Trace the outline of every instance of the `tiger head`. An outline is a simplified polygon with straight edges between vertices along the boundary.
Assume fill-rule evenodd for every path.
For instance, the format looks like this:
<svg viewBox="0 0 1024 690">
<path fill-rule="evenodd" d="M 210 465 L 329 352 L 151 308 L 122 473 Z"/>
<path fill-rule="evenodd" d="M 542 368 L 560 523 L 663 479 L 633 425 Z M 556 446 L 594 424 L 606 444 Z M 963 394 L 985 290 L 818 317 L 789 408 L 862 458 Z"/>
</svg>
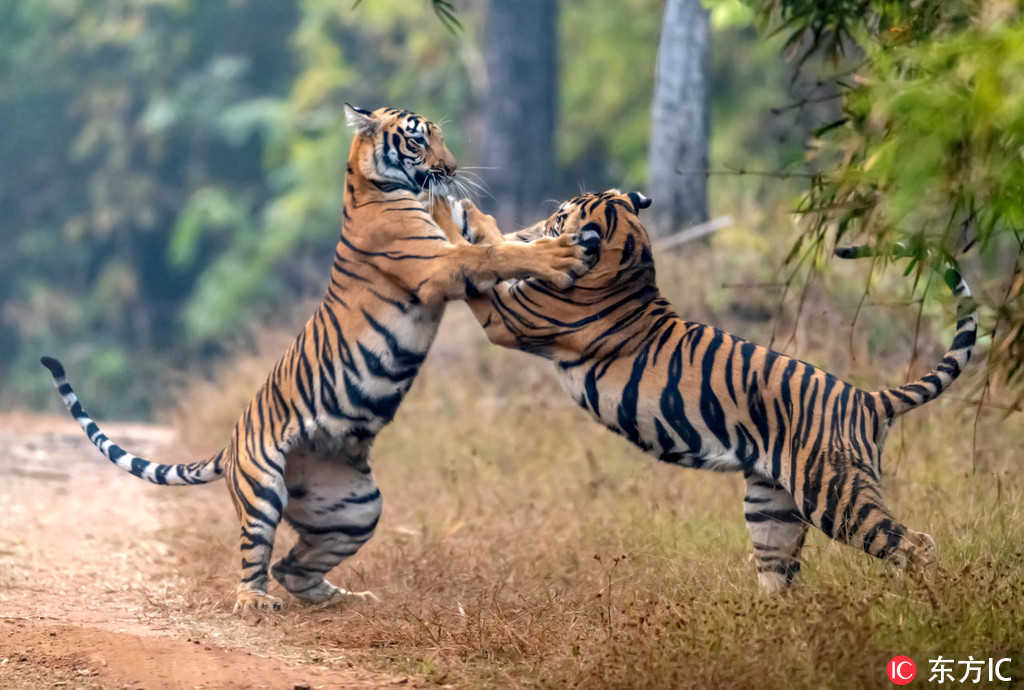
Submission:
<svg viewBox="0 0 1024 690">
<path fill-rule="evenodd" d="M 541 236 L 556 236 L 567 233 L 579 237 L 581 243 L 589 249 L 594 261 L 590 270 L 575 282 L 574 287 L 589 290 L 597 290 L 610 287 L 623 287 L 628 283 L 654 284 L 655 271 L 649 236 L 638 217 L 639 211 L 652 205 L 651 199 L 638 192 L 623 193 L 615 188 L 601 193 L 585 193 L 568 200 L 544 222 L 519 233 L 520 239 L 528 240 Z"/>
<path fill-rule="evenodd" d="M 423 192 L 437 194 L 445 192 L 448 184 L 454 177 L 457 166 L 454 157 L 446 146 L 439 126 L 419 115 L 395 108 L 380 108 L 370 111 L 345 104 L 345 112 L 348 124 L 356 130 L 353 148 L 359 172 L 374 185 L 383 191 L 407 190 L 416 194 Z"/>
</svg>

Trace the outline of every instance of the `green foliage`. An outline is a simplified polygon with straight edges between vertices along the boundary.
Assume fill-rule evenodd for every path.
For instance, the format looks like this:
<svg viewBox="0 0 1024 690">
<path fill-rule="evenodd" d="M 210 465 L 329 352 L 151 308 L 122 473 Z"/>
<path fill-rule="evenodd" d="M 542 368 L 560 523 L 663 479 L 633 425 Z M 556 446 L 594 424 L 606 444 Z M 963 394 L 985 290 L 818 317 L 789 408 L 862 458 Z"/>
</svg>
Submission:
<svg viewBox="0 0 1024 690">
<path fill-rule="evenodd" d="M 445 26 L 449 30 L 454 33 L 463 28 L 457 16 L 456 9 L 450 0 L 428 0 L 430 3 L 436 16 Z M 359 6 L 363 0 L 355 0 L 353 7 Z"/>
<path fill-rule="evenodd" d="M 43 350 L 67 354 L 74 371 L 89 370 L 86 386 L 102 377 L 123 392 L 111 399 L 127 401 L 117 412 L 145 410 L 123 385 L 129 371 L 143 379 L 155 371 L 156 357 L 141 355 L 164 350 L 180 327 L 176 310 L 189 286 L 205 268 L 216 238 L 201 238 L 190 262 L 172 261 L 165 248 L 179 213 L 192 191 L 214 179 L 232 195 L 244 198 L 266 194 L 263 180 L 250 172 L 259 168 L 259 141 L 226 135 L 224 118 L 239 102 L 285 90 L 288 65 L 287 33 L 237 32 L 230 27 L 291 23 L 293 14 L 287 5 L 267 2 L 193 3 L 182 0 L 82 3 L 71 0 L 50 0 L 37 3 L 5 3 L 0 11 L 0 113 L 2 176 L 0 241 L 4 245 L 0 301 L 4 305 L 0 357 L 7 365 L 4 379 L 36 400 L 45 388 L 31 363 Z M 115 364 L 131 360 L 142 362 L 133 369 Z M 89 343 L 74 341 L 89 332 Z"/>
<path fill-rule="evenodd" d="M 618 185 L 641 188 L 645 181 L 656 51 L 664 0 L 629 0 L 604 4 L 599 10 L 591 0 L 569 0 L 561 4 L 560 87 L 559 99 L 560 119 L 557 139 L 564 187 L 571 192 L 580 188 L 595 189 Z"/>
<path fill-rule="evenodd" d="M 571 194 L 583 189 L 601 189 L 614 186 L 642 189 L 646 183 L 652 95 L 664 0 L 627 0 L 616 3 L 598 3 L 593 0 L 564 0 L 560 5 L 559 129 L 557 133 L 560 194 Z M 794 78 L 793 69 L 778 58 L 782 39 L 763 40 L 754 29 L 754 13 L 739 0 L 712 0 L 709 4 L 713 31 L 710 74 L 712 119 L 711 158 L 716 169 L 772 170 L 802 168 L 802 146 L 808 129 L 822 121 L 817 111 L 786 118 L 772 112 L 783 106 L 808 86 Z M 795 193 L 790 186 L 759 179 L 712 178 L 712 204 L 723 213 L 732 213 L 750 199 L 762 201 Z"/>
<path fill-rule="evenodd" d="M 0 296 L 1 401 L 36 404 L 53 397 L 34 360 L 45 351 L 64 356 L 83 391 L 89 391 L 97 414 L 144 415 L 151 397 L 145 383 L 169 366 L 181 365 L 309 289 L 319 289 L 323 275 L 309 276 L 300 270 L 311 255 L 322 268 L 338 234 L 341 177 L 350 137 L 339 107 L 344 99 L 372 106 L 393 102 L 426 112 L 451 112 L 468 99 L 456 41 L 432 15 L 431 5 L 370 3 L 356 11 L 346 4 L 244 0 L 228 3 L 199 3 L 188 0 L 112 0 L 95 3 L 49 0 L 34 3 L 3 3 L 0 12 L 0 128 L 13 135 L 0 138 L 0 208 L 3 212 Z"/>
<path fill-rule="evenodd" d="M 841 90 L 842 116 L 819 130 L 808 151 L 821 172 L 813 180 L 801 208 L 810 220 L 804 240 L 794 252 L 819 251 L 833 238 L 844 244 L 857 237 L 884 248 L 902 242 L 922 259 L 931 256 L 949 259 L 973 257 L 993 286 L 983 285 L 979 298 L 996 320 L 989 322 L 995 344 L 989 371 L 1001 367 L 1022 398 L 1024 391 L 1020 365 L 1024 358 L 1024 296 L 1022 292 L 1024 201 L 1024 22 L 1019 2 L 979 0 L 815 3 L 802 0 L 774 0 L 752 3 L 804 58 L 817 51 L 836 59 L 842 52 L 850 56 L 835 82 Z"/>
<path fill-rule="evenodd" d="M 969 21 L 972 8 L 979 5 L 978 0 L 826 0 L 753 0 L 751 4 L 765 23 L 773 26 L 774 32 L 786 35 L 785 48 L 799 55 L 801 62 L 818 53 L 834 60 L 864 47 L 874 41 L 914 41 L 929 40 L 938 34 L 964 28 Z"/>
<path fill-rule="evenodd" d="M 351 135 L 340 104 L 402 106 L 446 123 L 447 142 L 461 162 L 471 164 L 486 80 L 479 37 L 485 3 L 384 1 L 325 3 L 318 0 L 203 2 L 192 0 L 40 0 L 0 3 L 0 176 L 0 275 L 0 405 L 58 405 L 36 358 L 45 352 L 63 357 L 95 415 L 146 416 L 160 376 L 231 347 L 252 325 L 289 310 L 301 295 L 319 295 L 338 233 L 343 172 Z M 645 185 L 651 92 L 663 0 L 568 0 L 560 3 L 558 179 L 552 198 L 584 188 Z M 751 14 L 736 0 L 722 0 L 714 5 L 714 155 L 758 169 L 786 165 L 799 150 L 787 138 L 793 123 L 770 115 L 786 91 L 791 71 L 776 58 L 779 43 L 765 43 L 752 31 Z M 763 193 L 770 184 L 716 178 L 721 206 Z"/>
<path fill-rule="evenodd" d="M 862 85 L 847 97 L 846 122 L 824 146 L 852 156 L 856 165 L 846 165 L 826 180 L 814 204 L 845 207 L 836 215 L 842 227 L 856 218 L 857 228 L 879 238 L 923 234 L 929 237 L 928 246 L 954 251 L 955 232 L 966 231 L 985 248 L 999 234 L 1021 228 L 1024 178 L 1020 155 L 1024 136 L 1024 25 L 997 24 L 977 27 L 923 44 L 904 44 L 871 50 Z"/>
</svg>

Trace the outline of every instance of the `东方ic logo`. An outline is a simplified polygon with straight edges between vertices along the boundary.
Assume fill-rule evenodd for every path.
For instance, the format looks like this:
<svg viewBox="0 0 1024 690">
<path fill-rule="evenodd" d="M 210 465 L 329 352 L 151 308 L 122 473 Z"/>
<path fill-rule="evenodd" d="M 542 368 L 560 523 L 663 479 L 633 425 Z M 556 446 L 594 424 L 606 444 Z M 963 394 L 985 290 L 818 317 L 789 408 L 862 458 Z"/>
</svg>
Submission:
<svg viewBox="0 0 1024 690">
<path fill-rule="evenodd" d="M 887 674 L 890 681 L 897 685 L 905 685 L 911 682 L 914 678 L 916 674 L 916 666 L 912 659 L 906 656 L 894 656 L 889 662 L 887 666 Z"/>
</svg>

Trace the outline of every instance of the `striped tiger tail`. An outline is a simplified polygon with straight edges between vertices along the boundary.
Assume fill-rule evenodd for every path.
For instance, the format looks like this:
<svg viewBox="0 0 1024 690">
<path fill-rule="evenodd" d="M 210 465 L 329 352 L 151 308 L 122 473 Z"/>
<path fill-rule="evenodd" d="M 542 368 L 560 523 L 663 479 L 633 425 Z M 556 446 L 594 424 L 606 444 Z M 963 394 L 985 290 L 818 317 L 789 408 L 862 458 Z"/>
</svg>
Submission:
<svg viewBox="0 0 1024 690">
<path fill-rule="evenodd" d="M 916 380 L 897 387 L 870 393 L 890 418 L 901 415 L 938 397 L 957 379 L 970 359 L 977 339 L 978 320 L 977 305 L 959 271 L 952 263 L 938 258 L 933 261 L 933 269 L 939 272 L 957 300 L 957 316 L 956 333 L 948 350 L 935 368 L 927 374 Z M 848 259 L 878 256 L 879 252 L 870 246 L 853 246 L 836 249 L 835 253 L 838 257 Z M 908 257 L 912 255 L 901 245 L 897 245 L 891 257 Z"/>
<path fill-rule="evenodd" d="M 64 368 L 58 360 L 43 356 L 40 361 L 50 371 L 57 389 L 66 407 L 82 428 L 90 440 L 112 463 L 134 475 L 151 483 L 163 485 L 188 485 L 208 483 L 223 478 L 222 461 L 224 451 L 222 450 L 206 460 L 184 464 L 164 464 L 154 463 L 133 455 L 111 441 L 99 428 L 95 421 L 88 416 L 67 380 Z"/>
</svg>

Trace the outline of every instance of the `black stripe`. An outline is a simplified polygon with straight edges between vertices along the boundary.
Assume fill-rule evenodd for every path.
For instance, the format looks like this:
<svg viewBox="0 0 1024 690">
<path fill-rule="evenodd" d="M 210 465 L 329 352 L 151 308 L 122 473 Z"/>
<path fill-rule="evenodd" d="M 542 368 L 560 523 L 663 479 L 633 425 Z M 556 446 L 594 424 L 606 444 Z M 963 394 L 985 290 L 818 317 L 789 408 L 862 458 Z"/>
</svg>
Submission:
<svg viewBox="0 0 1024 690">
<path fill-rule="evenodd" d="M 976 329 L 970 329 L 958 332 L 955 337 L 950 348 L 952 351 L 973 347 L 976 342 Z"/>
<path fill-rule="evenodd" d="M 400 366 L 405 367 L 418 367 L 425 360 L 425 353 L 421 353 L 407 348 L 399 344 L 397 337 L 389 330 L 374 318 L 366 309 L 361 309 L 364 317 L 373 329 L 382 336 L 395 359 L 396 363 Z"/>
<path fill-rule="evenodd" d="M 695 455 L 699 454 L 702 448 L 702 440 L 700 435 L 687 418 L 683 400 L 679 387 L 682 371 L 682 347 L 681 342 L 674 351 L 670 359 L 666 384 L 660 402 L 660 410 L 665 420 L 687 446 L 687 451 Z"/>
<path fill-rule="evenodd" d="M 637 411 L 639 396 L 639 387 L 647 365 L 648 356 L 650 348 L 648 344 L 635 356 L 630 377 L 623 389 L 617 411 L 618 423 L 624 434 L 629 440 L 646 451 L 650 449 L 650 444 L 644 442 L 639 433 L 637 421 Z"/>
<path fill-rule="evenodd" d="M 705 350 L 701 364 L 701 381 L 699 405 L 701 417 L 709 429 L 723 446 L 728 449 L 732 444 L 726 424 L 725 414 L 717 395 L 712 388 L 712 382 L 716 374 L 716 363 L 715 356 L 722 344 L 722 335 L 721 331 L 715 331 Z"/>
</svg>

